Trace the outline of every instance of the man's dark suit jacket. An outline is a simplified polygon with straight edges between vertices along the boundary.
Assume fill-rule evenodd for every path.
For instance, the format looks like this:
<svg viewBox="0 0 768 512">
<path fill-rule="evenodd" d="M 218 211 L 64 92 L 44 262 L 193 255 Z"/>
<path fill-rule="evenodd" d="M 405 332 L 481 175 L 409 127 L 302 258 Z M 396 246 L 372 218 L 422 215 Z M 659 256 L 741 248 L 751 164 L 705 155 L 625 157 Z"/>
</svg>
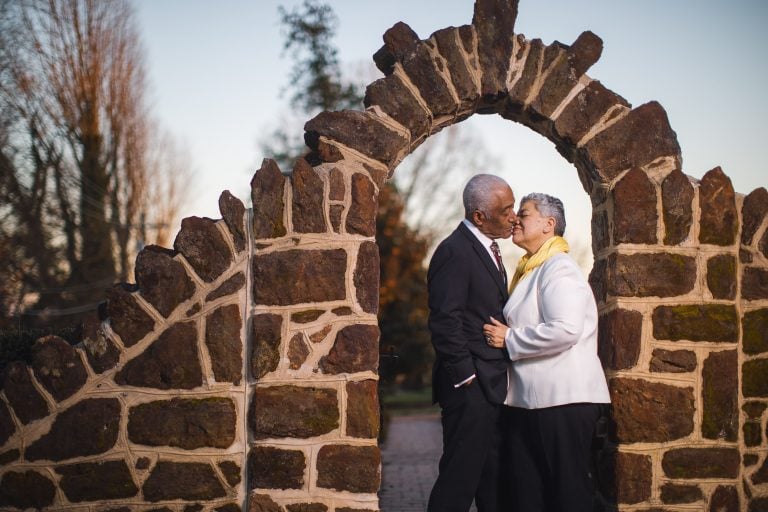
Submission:
<svg viewBox="0 0 768 512">
<path fill-rule="evenodd" d="M 502 404 L 507 394 L 507 361 L 505 350 L 489 347 L 481 329 L 491 316 L 503 322 L 502 309 L 508 297 L 507 288 L 500 273 L 490 255 L 477 238 L 462 222 L 455 231 L 438 246 L 430 262 L 428 273 L 429 305 L 430 310 L 429 325 L 436 354 L 433 370 L 433 401 L 440 401 L 441 391 L 439 383 L 447 380 L 437 378 L 439 372 L 445 372 L 449 381 L 455 385 L 475 374 L 487 400 L 492 403 Z"/>
</svg>

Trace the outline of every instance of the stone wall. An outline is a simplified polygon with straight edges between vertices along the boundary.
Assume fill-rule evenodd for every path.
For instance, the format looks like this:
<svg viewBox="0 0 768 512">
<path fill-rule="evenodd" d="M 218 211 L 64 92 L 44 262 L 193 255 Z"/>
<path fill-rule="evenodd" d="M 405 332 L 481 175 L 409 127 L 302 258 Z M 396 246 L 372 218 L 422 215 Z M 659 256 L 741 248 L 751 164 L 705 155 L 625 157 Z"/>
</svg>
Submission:
<svg viewBox="0 0 768 512">
<path fill-rule="evenodd" d="M 590 278 L 600 309 L 600 355 L 608 375 L 615 408 L 609 442 L 599 461 L 599 484 L 606 507 L 624 510 L 766 510 L 768 503 L 768 193 L 763 187 L 745 196 L 735 193 L 727 176 L 717 167 L 696 180 L 684 174 L 679 146 L 662 107 L 654 102 L 635 107 L 585 73 L 601 54 L 602 40 L 586 31 L 572 45 L 544 43 L 513 32 L 517 1 L 477 0 L 472 25 L 442 29 L 423 41 L 403 22 L 388 30 L 374 60 L 385 77 L 367 86 L 365 111 L 323 112 L 305 125 L 308 152 L 286 175 L 267 159 L 252 180 L 252 211 L 226 192 L 220 197 L 221 220 L 185 218 L 172 250 L 149 246 L 137 256 L 136 285 L 119 285 L 108 291 L 107 318 L 73 348 L 55 336 L 38 340 L 31 365 L 12 364 L 4 374 L 0 396 L 0 506 L 9 509 L 38 508 L 85 510 L 344 512 L 377 511 L 381 466 L 377 444 L 378 250 L 374 240 L 378 190 L 400 161 L 432 134 L 474 114 L 496 114 L 527 126 L 548 139 L 575 168 L 592 203 L 595 264 Z"/>
</svg>

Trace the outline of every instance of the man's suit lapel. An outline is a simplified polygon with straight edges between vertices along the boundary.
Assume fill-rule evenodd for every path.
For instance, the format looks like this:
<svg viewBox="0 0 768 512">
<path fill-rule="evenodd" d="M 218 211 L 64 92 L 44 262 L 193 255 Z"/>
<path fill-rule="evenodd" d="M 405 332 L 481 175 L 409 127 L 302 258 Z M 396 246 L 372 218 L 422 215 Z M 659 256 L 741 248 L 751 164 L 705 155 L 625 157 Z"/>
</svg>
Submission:
<svg viewBox="0 0 768 512">
<path fill-rule="evenodd" d="M 499 288 L 502 292 L 505 299 L 508 295 L 508 290 L 501 273 L 488 252 L 474 234 L 462 222 L 459 226 L 460 232 L 466 237 L 482 264 L 491 275 Z"/>
</svg>

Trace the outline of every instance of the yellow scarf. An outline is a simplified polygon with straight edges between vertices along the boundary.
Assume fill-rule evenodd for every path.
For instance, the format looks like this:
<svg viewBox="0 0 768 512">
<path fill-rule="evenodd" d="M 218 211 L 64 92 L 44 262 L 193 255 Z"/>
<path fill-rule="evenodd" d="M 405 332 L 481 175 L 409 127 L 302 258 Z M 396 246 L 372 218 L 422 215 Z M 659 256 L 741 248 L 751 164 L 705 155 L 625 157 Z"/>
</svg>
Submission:
<svg viewBox="0 0 768 512">
<path fill-rule="evenodd" d="M 569 251 L 569 245 L 565 239 L 559 236 L 554 236 L 546 241 L 533 255 L 524 255 L 519 261 L 510 285 L 510 293 L 522 278 L 530 272 L 542 264 L 551 257 L 559 253 Z"/>
</svg>

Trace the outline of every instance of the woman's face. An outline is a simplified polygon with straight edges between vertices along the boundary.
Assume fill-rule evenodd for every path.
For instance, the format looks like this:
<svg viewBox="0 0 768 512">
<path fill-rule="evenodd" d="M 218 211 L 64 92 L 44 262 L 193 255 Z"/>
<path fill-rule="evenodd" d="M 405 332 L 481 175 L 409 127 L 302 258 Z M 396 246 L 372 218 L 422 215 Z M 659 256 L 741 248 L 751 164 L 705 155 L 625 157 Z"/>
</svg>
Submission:
<svg viewBox="0 0 768 512">
<path fill-rule="evenodd" d="M 525 250 L 529 254 L 535 253 L 541 246 L 544 242 L 554 235 L 554 226 L 555 222 L 552 217 L 546 217 L 542 216 L 536 207 L 535 203 L 531 201 L 526 201 L 521 206 L 517 214 L 517 219 L 513 227 L 512 235 L 512 239 L 514 243 Z"/>
</svg>

